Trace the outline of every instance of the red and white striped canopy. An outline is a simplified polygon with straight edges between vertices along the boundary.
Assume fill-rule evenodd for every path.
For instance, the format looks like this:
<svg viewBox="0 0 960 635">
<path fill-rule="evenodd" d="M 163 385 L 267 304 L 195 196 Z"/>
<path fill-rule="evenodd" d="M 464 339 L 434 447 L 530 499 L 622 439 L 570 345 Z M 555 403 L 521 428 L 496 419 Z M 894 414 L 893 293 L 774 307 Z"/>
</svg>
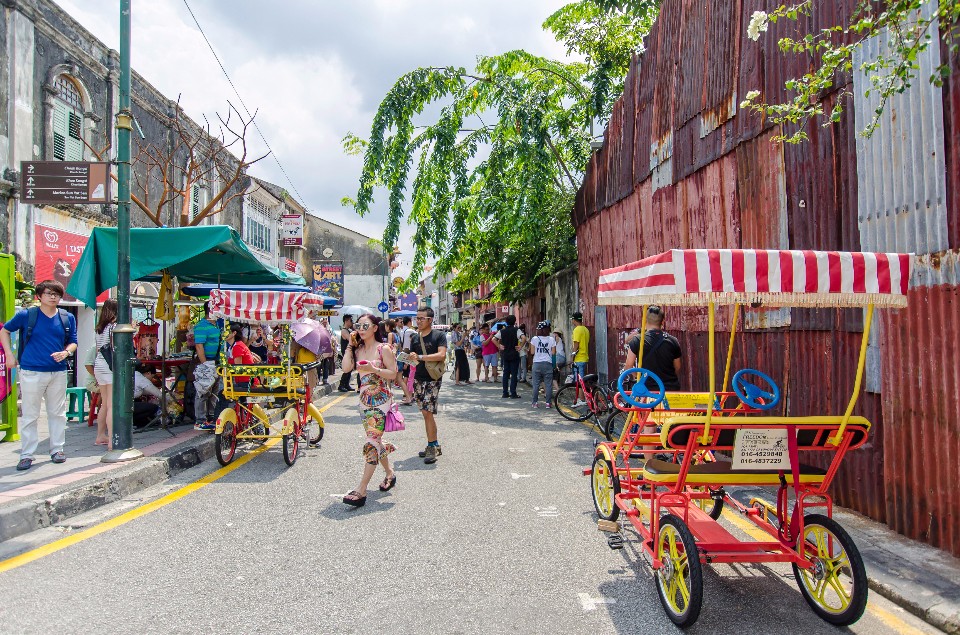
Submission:
<svg viewBox="0 0 960 635">
<path fill-rule="evenodd" d="M 600 272 L 597 302 L 602 305 L 636 305 L 657 304 L 702 306 L 710 302 L 721 304 L 759 304 L 765 306 L 857 307 L 871 304 L 884 307 L 906 307 L 911 255 L 891 253 L 836 252 L 786 250 L 676 249 L 646 259 Z"/>
<path fill-rule="evenodd" d="M 212 289 L 210 293 L 210 309 L 212 315 L 234 321 L 265 324 L 291 323 L 307 316 L 309 311 L 324 309 L 324 297 L 305 292 L 265 291 L 243 291 Z"/>
</svg>

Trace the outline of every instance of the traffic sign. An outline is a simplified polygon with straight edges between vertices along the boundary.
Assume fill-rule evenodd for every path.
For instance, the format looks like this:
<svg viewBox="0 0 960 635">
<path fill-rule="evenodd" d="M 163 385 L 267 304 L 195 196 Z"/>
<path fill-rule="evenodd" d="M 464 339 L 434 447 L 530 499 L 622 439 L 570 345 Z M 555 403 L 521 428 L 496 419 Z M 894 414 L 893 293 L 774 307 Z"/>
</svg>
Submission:
<svg viewBox="0 0 960 635">
<path fill-rule="evenodd" d="M 110 202 L 110 164 L 105 162 L 27 161 L 21 163 L 21 202 L 29 204 L 94 204 Z"/>
<path fill-rule="evenodd" d="M 388 311 L 389 307 L 388 303 L 382 301 L 382 302 L 378 304 L 377 310 L 382 313 L 384 313 Z"/>
</svg>

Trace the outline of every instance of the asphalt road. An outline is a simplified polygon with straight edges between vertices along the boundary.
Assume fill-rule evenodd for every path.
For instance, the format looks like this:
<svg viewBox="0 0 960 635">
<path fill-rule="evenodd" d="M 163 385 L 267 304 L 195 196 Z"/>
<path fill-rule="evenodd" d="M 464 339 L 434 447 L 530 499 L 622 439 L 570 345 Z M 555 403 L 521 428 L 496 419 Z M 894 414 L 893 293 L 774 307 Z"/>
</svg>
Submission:
<svg viewBox="0 0 960 635">
<path fill-rule="evenodd" d="M 625 550 L 611 552 L 596 525 L 587 478 L 580 473 L 591 461 L 594 435 L 583 425 L 563 421 L 551 411 L 533 410 L 526 400 L 500 400 L 499 388 L 486 384 L 458 388 L 449 383 L 441 390 L 440 437 L 444 453 L 435 465 L 427 466 L 415 454 L 425 445 L 419 415 L 407 408 L 408 430 L 395 435 L 398 487 L 384 495 L 373 488 L 366 507 L 355 511 L 340 503 L 341 495 L 356 486 L 362 466 L 362 434 L 353 393 L 326 411 L 327 431 L 321 447 L 308 450 L 288 469 L 277 445 L 219 479 L 149 513 L 0 575 L 0 632 L 5 633 L 533 633 L 668 633 L 677 631 L 662 611 L 649 567 L 630 532 Z M 813 614 L 797 590 L 788 566 L 707 566 L 701 618 L 689 633 L 837 633 Z M 213 460 L 133 499 L 22 542 L 31 547 L 91 526 L 149 499 L 160 497 L 220 468 Z M 939 632 L 872 593 L 867 614 L 849 631 L 874 635 Z"/>
</svg>

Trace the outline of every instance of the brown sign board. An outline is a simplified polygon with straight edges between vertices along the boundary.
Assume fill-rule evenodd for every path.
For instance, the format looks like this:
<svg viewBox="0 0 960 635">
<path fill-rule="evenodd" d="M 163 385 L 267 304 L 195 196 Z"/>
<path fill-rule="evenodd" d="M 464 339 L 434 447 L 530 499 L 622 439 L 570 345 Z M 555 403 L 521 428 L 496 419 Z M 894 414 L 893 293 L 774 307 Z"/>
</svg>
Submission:
<svg viewBox="0 0 960 635">
<path fill-rule="evenodd" d="M 28 204 L 102 204 L 111 202 L 110 183 L 110 164 L 105 162 L 27 161 L 21 163 L 21 202 Z"/>
</svg>

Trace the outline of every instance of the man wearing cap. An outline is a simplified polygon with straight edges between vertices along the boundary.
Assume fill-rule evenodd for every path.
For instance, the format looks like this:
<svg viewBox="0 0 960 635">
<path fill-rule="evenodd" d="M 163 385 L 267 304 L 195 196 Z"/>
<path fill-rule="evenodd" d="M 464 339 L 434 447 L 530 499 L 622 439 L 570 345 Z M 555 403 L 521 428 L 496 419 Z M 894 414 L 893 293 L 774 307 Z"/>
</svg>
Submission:
<svg viewBox="0 0 960 635">
<path fill-rule="evenodd" d="M 581 312 L 576 312 L 571 315 L 571 320 L 574 324 L 572 336 L 572 351 L 573 361 L 572 365 L 574 377 L 579 376 L 584 376 L 589 358 L 589 349 L 590 335 L 589 331 L 583 324 L 583 316 Z"/>
</svg>

